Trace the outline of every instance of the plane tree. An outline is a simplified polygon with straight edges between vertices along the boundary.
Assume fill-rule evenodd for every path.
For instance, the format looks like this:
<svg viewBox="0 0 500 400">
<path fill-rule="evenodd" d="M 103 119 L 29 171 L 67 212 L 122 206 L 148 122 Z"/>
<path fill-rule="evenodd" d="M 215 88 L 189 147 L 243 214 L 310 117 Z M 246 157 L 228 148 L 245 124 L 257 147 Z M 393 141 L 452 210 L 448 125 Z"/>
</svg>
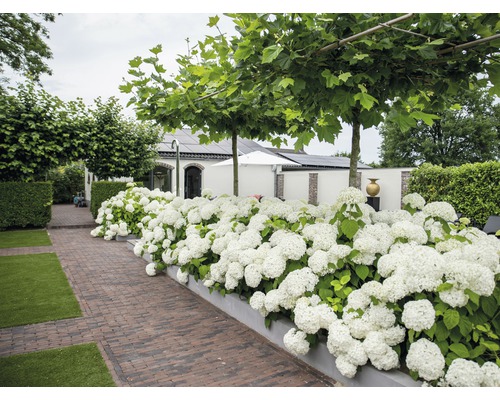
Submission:
<svg viewBox="0 0 500 400">
<path fill-rule="evenodd" d="M 500 94 L 500 72 L 499 55 L 500 39 L 498 14 L 304 14 L 246 14 L 226 14 L 232 18 L 238 32 L 231 40 L 235 61 L 239 68 L 251 71 L 253 90 L 257 90 L 264 96 L 280 97 L 289 103 L 280 110 L 288 116 L 287 133 L 297 137 L 295 145 L 298 149 L 308 143 L 315 134 L 320 141 L 334 142 L 343 122 L 352 126 L 352 137 L 349 184 L 355 187 L 361 128 L 376 126 L 385 119 L 395 124 L 403 131 L 416 127 L 419 120 L 431 126 L 438 117 L 435 113 L 444 109 L 448 97 L 469 86 L 489 87 L 491 94 Z M 310 122 L 314 132 L 298 129 L 298 123 Z"/>
<path fill-rule="evenodd" d="M 150 49 L 151 57 L 137 57 L 130 61 L 129 78 L 120 88 L 124 92 L 132 95 L 129 104 L 134 106 L 138 120 L 154 120 L 167 130 L 172 131 L 187 126 L 193 130 L 204 132 L 199 136 L 201 143 L 217 142 L 229 138 L 232 143 L 233 171 L 233 194 L 238 195 L 239 191 L 237 138 L 244 138 L 270 141 L 277 146 L 286 141 L 285 134 L 289 128 L 290 110 L 285 109 L 289 99 L 279 93 L 264 93 L 255 87 L 251 70 L 235 63 L 235 53 L 225 35 L 218 31 L 218 35 L 206 37 L 189 50 L 188 54 L 179 56 L 176 61 L 179 68 L 177 75 L 166 77 L 166 71 L 160 60 L 162 45 Z M 311 130 L 309 123 L 303 121 L 295 126 L 295 130 L 302 132 Z M 209 26 L 217 27 L 218 16 L 209 19 Z"/>
</svg>

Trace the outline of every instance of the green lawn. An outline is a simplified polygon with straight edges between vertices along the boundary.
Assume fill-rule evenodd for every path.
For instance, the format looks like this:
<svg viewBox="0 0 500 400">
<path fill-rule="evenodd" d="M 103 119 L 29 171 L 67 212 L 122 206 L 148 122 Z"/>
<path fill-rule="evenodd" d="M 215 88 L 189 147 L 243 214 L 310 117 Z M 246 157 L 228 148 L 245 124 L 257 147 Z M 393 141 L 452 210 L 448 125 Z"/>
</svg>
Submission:
<svg viewBox="0 0 500 400">
<path fill-rule="evenodd" d="M 52 245 L 51 241 L 46 230 L 18 230 L 14 231 L 0 231 L 0 248 L 32 247 L 33 246 L 48 246 Z"/>
<path fill-rule="evenodd" d="M 48 321 L 82 316 L 80 308 L 55 253 L 42 253 L 38 254 L 7 256 L 0 256 L 0 328 L 38 323 Z"/>
<path fill-rule="evenodd" d="M 7 387 L 104 387 L 115 386 L 114 382 L 96 344 L 90 342 L 89 344 L 77 345 L 62 348 L 5 357 L 0 357 L 0 386 Z"/>
</svg>

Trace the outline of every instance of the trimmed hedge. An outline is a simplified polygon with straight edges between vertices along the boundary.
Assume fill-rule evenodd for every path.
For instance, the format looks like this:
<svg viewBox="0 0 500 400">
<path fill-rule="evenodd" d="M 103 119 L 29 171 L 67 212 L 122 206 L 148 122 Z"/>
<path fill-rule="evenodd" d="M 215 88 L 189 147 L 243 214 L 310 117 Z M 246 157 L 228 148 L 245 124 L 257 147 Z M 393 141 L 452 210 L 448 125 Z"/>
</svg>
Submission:
<svg viewBox="0 0 500 400">
<path fill-rule="evenodd" d="M 98 181 L 92 182 L 91 189 L 91 199 L 90 210 L 92 214 L 94 219 L 97 218 L 99 208 L 100 208 L 102 203 L 120 192 L 127 189 L 127 182 Z M 136 186 L 142 186 L 142 182 L 135 182 Z"/>
<path fill-rule="evenodd" d="M 32 227 L 44 227 L 51 221 L 51 210 L 53 191 L 52 182 L 0 182 L 0 229 Z"/>
<path fill-rule="evenodd" d="M 466 164 L 456 167 L 449 167 L 445 168 L 429 164 L 424 164 L 410 173 L 410 179 L 408 185 L 408 192 L 416 192 L 423 196 L 427 202 L 438 201 L 445 201 L 454 206 L 455 210 L 463 216 L 471 219 L 476 226 L 483 227 L 490 215 L 500 215 L 500 161 L 490 161 L 482 163 Z"/>
</svg>

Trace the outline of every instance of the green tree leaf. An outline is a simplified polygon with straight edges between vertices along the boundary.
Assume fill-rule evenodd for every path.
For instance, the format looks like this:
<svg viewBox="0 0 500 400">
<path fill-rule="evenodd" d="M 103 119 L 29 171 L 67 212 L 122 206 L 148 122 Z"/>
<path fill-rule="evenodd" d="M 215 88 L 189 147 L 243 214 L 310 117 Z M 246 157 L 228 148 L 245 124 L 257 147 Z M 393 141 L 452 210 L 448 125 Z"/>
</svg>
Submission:
<svg viewBox="0 0 500 400">
<path fill-rule="evenodd" d="M 359 92 L 354 95 L 354 99 L 360 102 L 360 103 L 366 110 L 370 110 L 376 102 L 377 103 L 378 103 L 377 99 L 367 93 L 361 92 Z"/>
<path fill-rule="evenodd" d="M 220 19 L 217 15 L 213 17 L 209 17 L 209 23 L 207 25 L 210 27 L 216 26 Z"/>
<path fill-rule="evenodd" d="M 268 63 L 270 63 L 277 58 L 279 54 L 283 51 L 282 47 L 277 45 L 273 45 L 268 47 L 263 50 L 262 62 L 263 64 Z"/>
</svg>

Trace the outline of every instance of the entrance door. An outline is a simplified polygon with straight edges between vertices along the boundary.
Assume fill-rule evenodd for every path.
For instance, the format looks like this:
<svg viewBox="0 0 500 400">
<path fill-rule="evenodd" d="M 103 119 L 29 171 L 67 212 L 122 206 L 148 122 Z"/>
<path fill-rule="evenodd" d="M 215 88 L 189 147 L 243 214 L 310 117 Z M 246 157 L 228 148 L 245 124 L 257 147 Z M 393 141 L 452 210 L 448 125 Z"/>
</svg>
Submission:
<svg viewBox="0 0 500 400">
<path fill-rule="evenodd" d="M 195 166 L 191 166 L 185 169 L 185 198 L 193 198 L 201 196 L 201 170 Z"/>
</svg>

